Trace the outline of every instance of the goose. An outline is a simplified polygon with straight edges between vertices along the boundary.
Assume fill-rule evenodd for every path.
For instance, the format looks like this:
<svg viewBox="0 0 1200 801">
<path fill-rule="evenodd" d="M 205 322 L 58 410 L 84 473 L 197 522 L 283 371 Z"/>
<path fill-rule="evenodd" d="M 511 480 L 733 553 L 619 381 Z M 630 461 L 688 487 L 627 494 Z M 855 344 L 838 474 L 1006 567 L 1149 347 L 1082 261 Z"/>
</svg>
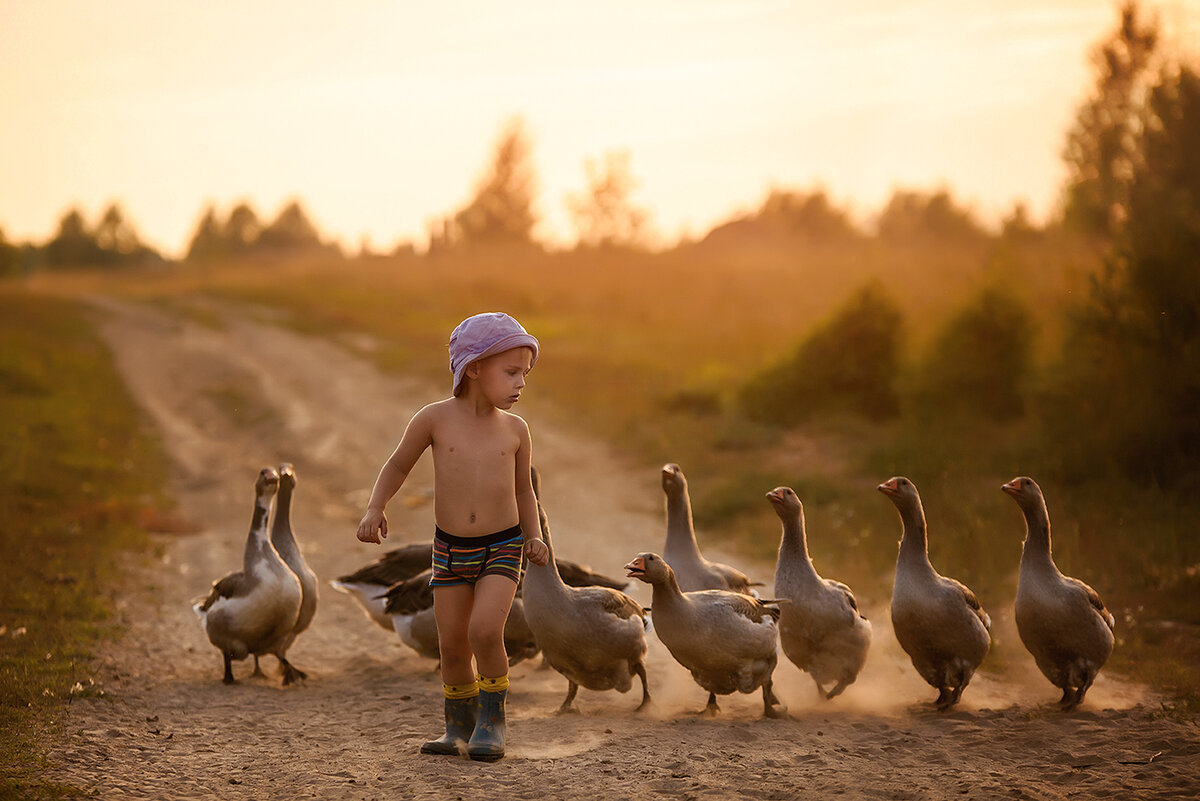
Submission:
<svg viewBox="0 0 1200 801">
<path fill-rule="evenodd" d="M 934 704 L 939 711 L 954 706 L 989 649 L 991 621 L 972 591 L 960 582 L 937 573 L 928 559 L 925 516 L 917 488 L 908 478 L 897 476 L 879 485 L 877 489 L 889 497 L 898 510 L 903 526 L 891 602 L 891 616 L 896 637 L 921 677 L 940 692 Z"/>
<path fill-rule="evenodd" d="M 1053 560 L 1049 516 L 1042 491 L 1033 479 L 1021 476 L 1003 485 L 1001 489 L 1015 500 L 1024 514 L 1027 530 L 1022 551 L 1014 610 L 1019 636 L 1041 671 L 1052 684 L 1064 691 L 1059 703 L 1062 710 L 1069 711 L 1078 706 L 1111 653 L 1114 645 L 1114 619 L 1096 591 L 1084 582 L 1061 573 Z"/>
<path fill-rule="evenodd" d="M 834 698 L 853 682 L 864 665 L 871 640 L 871 624 L 860 612 L 855 598 L 849 587 L 838 581 L 822 578 L 817 572 L 808 553 L 803 505 L 794 490 L 783 485 L 767 493 L 766 497 L 781 521 L 782 529 L 775 578 L 775 598 L 782 602 L 779 626 L 780 643 L 784 653 L 797 667 L 811 675 L 821 696 L 826 699 Z M 826 692 L 825 685 L 832 682 L 834 686 Z"/>
<path fill-rule="evenodd" d="M 752 583 L 744 573 L 728 565 L 707 560 L 701 553 L 696 541 L 689 492 L 686 478 L 677 464 L 669 463 L 662 468 L 662 485 L 666 498 L 666 537 L 662 556 L 672 568 L 682 592 L 709 589 L 718 589 L 751 594 Z"/>
<path fill-rule="evenodd" d="M 207 598 L 193 606 L 211 643 L 221 651 L 224 661 L 224 684 L 234 684 L 231 661 L 244 659 L 249 655 L 273 654 L 287 670 L 285 650 L 293 635 L 301 607 L 302 591 L 299 579 L 281 558 L 269 539 L 268 520 L 271 505 L 281 480 L 274 466 L 261 470 L 256 482 L 256 499 L 250 528 L 245 547 L 242 571 L 229 574 L 215 582 Z"/>
<path fill-rule="evenodd" d="M 424 658 L 440 659 L 436 624 L 433 607 L 433 589 L 429 585 L 432 569 L 428 568 L 416 575 L 385 589 L 380 597 L 392 628 L 403 642 Z M 524 617 L 524 606 L 520 597 L 515 597 L 505 624 L 504 641 L 510 667 L 536 655 L 539 650 L 535 638 Z"/>
<path fill-rule="evenodd" d="M 651 701 L 645 665 L 647 646 L 645 636 L 647 621 L 644 609 L 626 593 L 609 586 L 569 586 L 560 575 L 546 513 L 538 503 L 542 535 L 550 550 L 550 559 L 544 567 L 530 563 L 522 583 L 525 618 L 547 663 L 569 680 L 567 694 L 559 709 L 560 714 L 577 711 L 574 702 L 579 686 L 596 691 L 613 690 L 624 693 L 631 688 L 633 675 L 640 677 L 643 693 L 637 710 L 643 710 Z"/>
<path fill-rule="evenodd" d="M 316 575 L 308 566 L 297 544 L 291 524 L 290 510 L 293 492 L 297 482 L 294 467 L 289 463 L 283 463 L 278 467 L 279 485 L 274 519 L 272 523 L 270 539 L 280 557 L 295 574 L 300 582 L 302 597 L 299 614 L 290 639 L 283 647 L 284 653 L 290 647 L 296 636 L 308 628 L 316 612 L 318 601 L 318 584 Z M 288 685 L 297 680 L 308 678 L 306 673 L 281 659 L 283 670 L 283 684 Z"/>
<path fill-rule="evenodd" d="M 339 591 L 351 595 L 371 620 L 388 632 L 393 631 L 393 620 L 384 610 L 385 602 L 381 596 L 388 588 L 429 568 L 432 562 L 432 542 L 406 544 L 387 552 L 377 559 L 353 572 L 330 581 L 331 586 Z"/>
<path fill-rule="evenodd" d="M 777 661 L 779 609 L 751 596 L 726 590 L 714 589 L 682 592 L 672 568 L 659 554 L 641 553 L 624 567 L 630 577 L 652 585 L 652 615 L 655 631 L 672 656 L 692 673 L 694 680 L 710 694 L 703 714 L 715 715 L 719 711 L 715 695 L 735 692 L 750 693 L 761 686 L 766 717 L 784 717 L 786 710 L 772 692 L 772 677 Z"/>
</svg>

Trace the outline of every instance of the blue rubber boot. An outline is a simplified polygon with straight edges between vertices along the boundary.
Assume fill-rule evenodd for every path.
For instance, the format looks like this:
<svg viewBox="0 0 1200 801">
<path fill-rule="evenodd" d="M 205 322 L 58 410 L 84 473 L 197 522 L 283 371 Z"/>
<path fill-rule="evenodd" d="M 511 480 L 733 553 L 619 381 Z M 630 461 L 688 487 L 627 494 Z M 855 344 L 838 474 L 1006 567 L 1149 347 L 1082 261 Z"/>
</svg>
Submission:
<svg viewBox="0 0 1200 801">
<path fill-rule="evenodd" d="M 466 698 L 445 698 L 445 732 L 441 738 L 423 743 L 419 753 L 442 755 L 457 755 L 461 753 L 460 748 L 473 738 L 479 707 L 479 698 L 477 694 Z"/>
<path fill-rule="evenodd" d="M 491 691 L 481 689 L 479 696 L 479 704 L 478 717 L 467 747 L 468 754 L 472 760 L 493 762 L 503 758 L 505 754 L 505 739 L 506 729 L 505 706 L 507 690 Z"/>
</svg>

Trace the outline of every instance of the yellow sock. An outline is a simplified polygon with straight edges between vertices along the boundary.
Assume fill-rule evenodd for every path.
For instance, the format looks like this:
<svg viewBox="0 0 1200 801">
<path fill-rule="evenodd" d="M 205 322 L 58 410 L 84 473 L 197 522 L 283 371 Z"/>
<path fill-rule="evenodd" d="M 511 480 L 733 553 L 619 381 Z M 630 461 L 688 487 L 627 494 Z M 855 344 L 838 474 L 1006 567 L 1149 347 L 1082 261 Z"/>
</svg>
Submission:
<svg viewBox="0 0 1200 801">
<path fill-rule="evenodd" d="M 481 690 L 494 693 L 503 691 L 509 689 L 509 677 L 507 673 L 499 678 L 488 678 L 481 675 L 478 676 L 478 685 Z"/>
<path fill-rule="evenodd" d="M 451 699 L 463 699 L 477 696 L 479 692 L 479 685 L 477 681 L 466 685 L 457 685 L 443 684 L 443 688 L 445 697 Z"/>
</svg>

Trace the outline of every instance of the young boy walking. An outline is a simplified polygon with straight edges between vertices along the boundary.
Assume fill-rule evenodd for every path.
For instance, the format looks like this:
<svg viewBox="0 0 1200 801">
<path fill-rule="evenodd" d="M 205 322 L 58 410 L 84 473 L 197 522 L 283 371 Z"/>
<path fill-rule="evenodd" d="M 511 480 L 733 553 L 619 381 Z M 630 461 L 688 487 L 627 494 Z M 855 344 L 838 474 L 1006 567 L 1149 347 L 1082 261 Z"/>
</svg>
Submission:
<svg viewBox="0 0 1200 801">
<path fill-rule="evenodd" d="M 421 753 L 456 755 L 463 740 L 471 759 L 494 762 L 504 756 L 506 694 L 509 682 L 503 631 L 521 573 L 522 553 L 539 566 L 547 563 L 550 551 L 540 536 L 538 510 L 531 479 L 531 437 L 524 419 L 508 411 L 517 401 L 538 355 L 538 341 L 510 316 L 493 311 L 468 317 L 454 330 L 449 341 L 450 367 L 454 376 L 453 397 L 427 405 L 412 417 L 397 447 L 381 468 L 357 533 L 358 540 L 379 544 L 387 535 L 386 504 L 400 488 L 422 453 L 432 448 L 434 463 L 434 501 L 433 590 L 445 699 L 445 734 L 420 746 Z"/>
</svg>

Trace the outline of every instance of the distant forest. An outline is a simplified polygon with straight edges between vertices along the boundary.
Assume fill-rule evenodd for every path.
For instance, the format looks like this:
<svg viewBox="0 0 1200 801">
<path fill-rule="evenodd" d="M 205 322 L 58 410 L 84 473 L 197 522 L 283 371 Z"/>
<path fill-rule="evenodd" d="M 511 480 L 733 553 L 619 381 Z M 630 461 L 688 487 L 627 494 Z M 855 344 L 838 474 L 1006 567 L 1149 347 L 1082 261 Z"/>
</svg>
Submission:
<svg viewBox="0 0 1200 801">
<path fill-rule="evenodd" d="M 846 251 L 850 263 L 863 253 L 886 254 L 909 242 L 970 269 L 975 265 L 955 254 L 1020 245 L 1049 273 L 1072 259 L 1086 268 L 1087 291 L 1064 316 L 1061 362 L 1048 392 L 1064 400 L 1048 404 L 1067 445 L 1079 451 L 1076 462 L 1085 470 L 1102 454 L 1128 475 L 1162 486 L 1200 487 L 1200 264 L 1200 67 L 1162 48 L 1158 23 L 1132 2 L 1120 6 L 1117 26 L 1093 52 L 1094 86 L 1075 114 L 1062 151 L 1068 174 L 1055 218 L 1037 227 L 1018 205 L 996 231 L 989 231 L 947 191 L 896 191 L 866 232 L 821 191 L 771 190 L 757 209 L 672 249 L 686 256 L 694 247 L 733 265 L 751 264 L 765 252 L 787 259 L 809 250 Z M 809 382 L 816 382 L 849 406 L 880 420 L 897 413 L 891 377 L 895 372 L 897 315 L 885 293 L 869 286 L 787 358 L 746 384 L 740 401 L 751 417 L 785 420 Z M 983 293 L 932 346 L 944 370 L 923 390 L 941 397 L 977 397 L 997 419 L 1020 412 L 1021 396 L 1003 394 L 1013 377 L 1029 373 L 1029 311 L 1001 293 Z M 547 249 L 535 238 L 535 179 L 528 138 L 519 119 L 505 126 L 469 202 L 431 225 L 427 259 L 488 247 Z M 166 261 L 140 241 L 135 228 L 115 203 L 92 226 L 76 208 L 63 215 L 55 236 L 45 243 L 9 243 L 0 232 L 0 276 L 10 277 L 74 266 L 118 267 Z M 213 207 L 203 210 L 184 261 L 226 260 L 248 255 L 316 253 L 326 258 L 349 258 L 324 238 L 296 200 L 267 223 L 245 203 L 222 215 Z M 632 203 L 634 181 L 626 153 L 587 163 L 588 188 L 567 203 L 579 239 L 574 251 L 635 253 L 651 261 L 647 212 Z"/>
</svg>

